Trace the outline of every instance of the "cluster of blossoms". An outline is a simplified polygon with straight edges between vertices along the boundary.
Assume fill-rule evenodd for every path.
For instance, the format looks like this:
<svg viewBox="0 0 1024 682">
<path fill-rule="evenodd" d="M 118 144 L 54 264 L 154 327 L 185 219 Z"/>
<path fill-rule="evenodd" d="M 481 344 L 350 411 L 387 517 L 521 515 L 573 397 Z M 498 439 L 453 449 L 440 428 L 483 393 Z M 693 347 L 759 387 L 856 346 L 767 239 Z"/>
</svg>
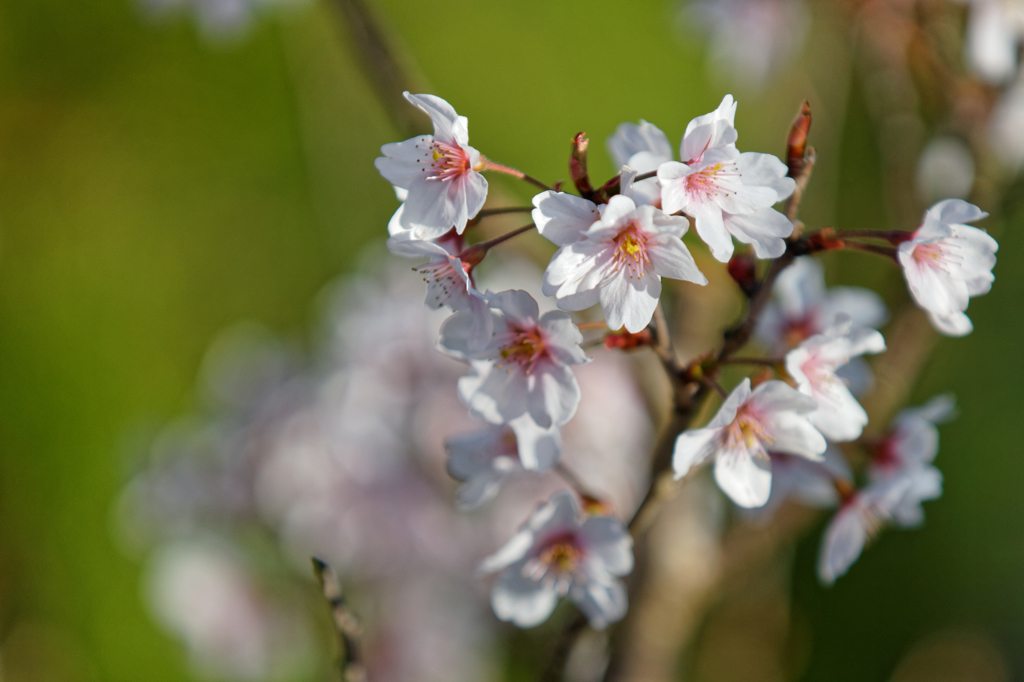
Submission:
<svg viewBox="0 0 1024 682">
<path fill-rule="evenodd" d="M 458 394 L 472 416 L 488 423 L 485 429 L 448 440 L 448 470 L 461 484 L 459 506 L 474 508 L 495 497 L 507 472 L 517 469 L 563 471 L 561 430 L 575 414 L 581 395 L 573 370 L 589 362 L 582 331 L 569 313 L 600 306 L 608 340 L 631 338 L 630 347 L 666 342 L 667 329 L 653 324 L 665 277 L 704 286 L 708 283 L 683 240 L 691 224 L 714 258 L 734 266 L 735 240 L 748 245 L 758 259 L 779 259 L 801 244 L 804 253 L 845 247 L 844 236 L 828 231 L 800 240 L 791 218 L 774 207 L 794 194 L 793 160 L 737 149 L 736 102 L 728 95 L 715 111 L 693 119 L 685 129 L 676 161 L 666 134 L 648 122 L 622 124 L 607 144 L 622 172 L 598 190 L 585 174 L 586 139 L 577 135 L 570 167 L 579 195 L 549 188 L 532 198 L 532 224 L 492 240 L 466 243 L 483 214 L 488 185 L 482 171 L 498 171 L 541 184 L 516 170 L 489 161 L 468 143 L 468 122 L 440 97 L 405 94 L 408 101 L 431 117 L 435 133 L 384 146 L 375 164 L 403 202 L 390 222 L 388 246 L 395 254 L 429 260 L 417 268 L 427 283 L 427 306 L 453 310 L 440 328 L 439 349 L 471 369 L 458 383 Z M 941 493 L 941 475 L 927 464 L 935 456 L 911 436 L 935 409 L 900 416 L 892 434 L 875 447 L 867 484 L 859 488 L 836 443 L 862 443 L 868 415 L 853 393 L 870 385 L 870 373 L 860 356 L 886 350 L 879 326 L 888 316 L 878 296 L 860 289 L 825 290 L 821 269 L 806 256 L 779 272 L 776 293 L 757 325 L 757 335 L 777 357 L 764 360 L 779 378 L 744 378 L 728 396 L 710 377 L 703 379 L 723 393 L 724 403 L 706 427 L 682 431 L 676 439 L 672 468 L 679 479 L 705 461 L 714 460 L 714 480 L 739 507 L 771 509 L 788 496 L 841 507 L 822 544 L 821 579 L 830 583 L 850 566 L 869 536 L 889 521 L 905 527 L 921 522 L 920 502 Z M 627 594 L 619 578 L 632 570 L 631 532 L 609 507 L 576 485 L 540 506 L 507 544 L 480 565 L 484 573 L 502 572 L 492 586 L 492 606 L 498 617 L 526 628 L 547 619 L 561 595 L 574 601 L 596 629 L 623 617 Z M 941 333 L 956 336 L 971 332 L 967 302 L 990 288 L 997 244 L 981 230 L 965 225 L 987 215 L 966 202 L 948 199 L 929 209 L 915 231 L 848 235 L 890 241 L 890 257 L 902 266 L 912 294 Z M 560 308 L 541 314 L 537 300 L 524 290 L 479 291 L 474 271 L 492 248 L 533 227 L 558 248 L 544 272 L 542 291 Z M 847 238 L 851 245 L 884 250 Z"/>
</svg>

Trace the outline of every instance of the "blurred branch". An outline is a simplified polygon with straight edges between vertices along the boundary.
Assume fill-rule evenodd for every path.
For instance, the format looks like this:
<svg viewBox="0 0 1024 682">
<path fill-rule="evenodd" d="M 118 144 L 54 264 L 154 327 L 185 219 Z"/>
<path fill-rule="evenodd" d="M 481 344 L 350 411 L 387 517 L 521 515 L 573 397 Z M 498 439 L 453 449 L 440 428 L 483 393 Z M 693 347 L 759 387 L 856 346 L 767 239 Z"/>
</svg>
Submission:
<svg viewBox="0 0 1024 682">
<path fill-rule="evenodd" d="M 313 569 L 325 598 L 329 604 L 340 647 L 338 666 L 343 682 L 366 682 L 368 678 L 362 661 L 360 644 L 361 630 L 358 622 L 348 609 L 340 583 L 333 571 L 323 560 L 312 558 Z"/>
<path fill-rule="evenodd" d="M 362 0 L 330 0 L 342 19 L 348 34 L 350 47 L 392 123 L 403 138 L 431 132 L 425 119 L 416 108 L 409 105 L 401 94 L 405 91 L 420 92 L 425 90 L 420 79 L 413 77 L 407 60 L 401 59 L 393 37 L 387 35 L 382 25 Z"/>
</svg>

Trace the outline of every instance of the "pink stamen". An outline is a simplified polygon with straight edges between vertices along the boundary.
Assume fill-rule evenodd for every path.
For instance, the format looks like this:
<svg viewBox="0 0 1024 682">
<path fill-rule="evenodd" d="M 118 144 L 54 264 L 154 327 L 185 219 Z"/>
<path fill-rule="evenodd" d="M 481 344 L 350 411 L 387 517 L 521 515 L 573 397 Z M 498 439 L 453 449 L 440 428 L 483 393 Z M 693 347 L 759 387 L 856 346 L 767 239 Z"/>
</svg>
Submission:
<svg viewBox="0 0 1024 682">
<path fill-rule="evenodd" d="M 651 262 L 646 247 L 647 236 L 639 229 L 635 223 L 631 223 L 614 239 L 616 246 L 614 257 L 614 267 L 618 270 L 625 268 L 629 269 L 631 279 L 643 277 L 645 272 L 645 264 Z"/>
<path fill-rule="evenodd" d="M 510 325 L 510 333 L 508 342 L 501 347 L 500 354 L 503 359 L 516 365 L 528 375 L 533 371 L 537 364 L 550 356 L 543 333 L 537 325 L 531 328 L 520 328 Z"/>
<path fill-rule="evenodd" d="M 472 170 L 469 156 L 463 148 L 456 144 L 445 143 L 434 139 L 425 152 L 424 156 L 428 161 L 429 166 L 422 170 L 428 173 L 427 180 L 438 180 L 442 182 L 458 178 Z"/>
</svg>

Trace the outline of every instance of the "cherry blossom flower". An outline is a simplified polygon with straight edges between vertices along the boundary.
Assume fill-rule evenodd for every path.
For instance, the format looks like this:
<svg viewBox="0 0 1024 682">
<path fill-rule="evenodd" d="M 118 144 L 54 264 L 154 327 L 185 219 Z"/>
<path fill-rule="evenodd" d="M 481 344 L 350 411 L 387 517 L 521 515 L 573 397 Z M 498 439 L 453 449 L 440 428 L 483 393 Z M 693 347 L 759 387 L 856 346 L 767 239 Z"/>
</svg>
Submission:
<svg viewBox="0 0 1024 682">
<path fill-rule="evenodd" d="M 475 288 L 470 272 L 474 264 L 463 260 L 458 253 L 462 239 L 450 232 L 439 240 L 421 240 L 409 238 L 407 233 L 390 237 L 386 243 L 393 254 L 413 258 L 429 258 L 429 262 L 413 269 L 422 275 L 427 287 L 425 304 L 434 310 L 446 305 L 455 312 L 465 310 L 470 313 L 473 324 L 469 345 L 474 350 L 485 347 L 493 334 L 493 324 L 486 298 Z"/>
<path fill-rule="evenodd" d="M 627 166 L 640 174 L 656 171 L 661 164 L 673 160 L 673 150 L 667 136 L 657 127 L 641 119 L 639 123 L 622 123 L 617 127 L 615 132 L 607 141 L 609 152 L 618 167 Z M 660 207 L 661 203 L 660 185 L 655 177 L 637 182 L 633 187 L 634 198 L 638 204 L 650 204 Z"/>
<path fill-rule="evenodd" d="M 681 162 L 665 161 L 657 169 L 664 212 L 671 214 L 681 211 L 694 218 L 697 232 L 707 244 L 716 259 L 727 263 L 734 250 L 730 233 L 745 243 L 753 244 L 759 257 L 777 257 L 786 248 L 782 239 L 792 233 L 792 222 L 770 207 L 792 194 L 795 181 L 787 176 L 787 166 L 774 156 L 752 152 L 740 153 L 735 146 L 737 135 L 734 125 L 736 104 L 728 94 L 715 111 L 695 119 L 688 125 L 680 149 Z"/>
<path fill-rule="evenodd" d="M 726 399 L 716 415 L 705 428 L 687 430 L 677 437 L 673 458 L 673 469 L 677 479 L 683 477 L 695 466 L 713 457 L 715 461 L 714 475 L 719 486 L 738 506 L 750 508 L 764 505 L 769 498 L 772 476 L 769 450 L 820 461 L 826 449 L 826 440 L 807 418 L 817 407 L 814 400 L 780 381 L 766 381 L 751 392 L 750 379 L 744 379 Z"/>
<path fill-rule="evenodd" d="M 772 299 L 761 314 L 756 331 L 758 339 L 773 352 L 783 353 L 797 346 L 806 339 L 822 332 L 833 324 L 840 313 L 848 315 L 855 326 L 876 328 L 884 324 L 888 316 L 885 304 L 875 292 L 860 287 L 825 287 L 824 271 L 820 263 L 811 257 L 799 257 L 776 278 Z"/>
<path fill-rule="evenodd" d="M 535 424 L 528 413 L 504 425 L 492 425 L 482 430 L 454 436 L 445 441 L 448 474 L 462 483 L 457 492 L 457 503 L 460 509 L 466 510 L 478 507 L 494 498 L 508 474 L 519 469 L 546 471 L 561 457 L 561 437 L 557 427 L 542 429 Z"/>
<path fill-rule="evenodd" d="M 872 459 L 868 471 L 869 477 L 874 480 L 895 476 L 907 469 L 932 464 L 938 452 L 939 440 L 937 425 L 946 422 L 955 417 L 955 400 L 951 394 L 945 394 L 934 398 L 922 407 L 904 410 L 895 419 L 891 431 L 879 442 L 874 446 Z"/>
<path fill-rule="evenodd" d="M 823 333 L 812 336 L 786 355 L 785 363 L 787 371 L 796 382 L 798 390 L 816 400 L 818 408 L 808 416 L 810 421 L 825 437 L 834 442 L 846 442 L 859 438 L 868 420 L 867 414 L 852 394 L 844 381 L 836 373 L 837 369 L 847 364 L 851 358 L 867 353 L 878 353 L 885 350 L 885 341 L 878 331 L 864 327 L 854 327 L 849 316 L 840 315 L 835 324 Z"/>
<path fill-rule="evenodd" d="M 925 310 L 936 329 L 949 336 L 963 336 L 973 331 L 973 325 L 963 311 L 967 309 L 970 297 L 982 295 L 990 290 L 994 277 L 991 271 L 996 261 L 997 242 L 983 230 L 963 224 L 985 218 L 988 214 L 973 205 L 958 199 L 949 199 L 936 204 L 926 211 L 923 221 L 910 238 L 898 246 L 898 258 L 916 303 Z"/>
<path fill-rule="evenodd" d="M 598 211 L 588 212 L 577 202 L 545 193 L 534 200 L 543 234 L 561 246 L 545 271 L 544 294 L 557 297 L 559 307 L 565 310 L 582 310 L 600 302 L 609 328 L 618 329 L 624 325 L 629 332 L 638 332 L 650 323 L 661 293 L 661 276 L 703 284 L 708 283 L 680 238 L 689 229 L 686 219 L 667 216 L 652 206 L 637 206 L 633 199 L 623 194 L 613 196 L 597 220 L 584 229 L 578 240 L 570 241 L 573 227 L 579 229 Z"/>
<path fill-rule="evenodd" d="M 846 573 L 862 552 L 867 542 L 872 539 L 886 526 L 891 524 L 903 528 L 918 527 L 923 521 L 922 501 L 936 498 L 941 495 L 941 474 L 933 466 L 909 468 L 898 475 L 875 481 L 848 497 L 826 529 L 819 554 L 818 573 L 822 583 L 830 584 Z"/>
<path fill-rule="evenodd" d="M 579 386 L 569 366 L 589 362 L 588 358 L 579 345 L 582 335 L 568 314 L 560 311 L 550 311 L 541 316 L 536 301 L 523 290 L 512 290 L 489 295 L 494 332 L 489 346 L 476 352 L 468 345 L 473 335 L 474 317 L 467 312 L 456 313 L 442 324 L 440 346 L 453 356 L 471 363 L 473 373 L 459 380 L 459 394 L 474 415 L 494 424 L 507 423 L 524 414 L 529 414 L 537 425 L 545 429 L 566 423 L 574 414 L 580 399 Z"/>
<path fill-rule="evenodd" d="M 396 216 L 402 228 L 413 231 L 417 239 L 433 239 L 441 236 L 453 227 L 461 234 L 470 218 L 474 217 L 483 206 L 487 193 L 487 182 L 481 173 L 484 162 L 478 151 L 468 145 L 468 123 L 466 118 L 458 115 L 447 101 L 432 95 L 414 95 L 404 92 L 405 99 L 431 117 L 435 134 L 419 136 L 402 142 L 386 144 L 380 149 L 383 155 L 375 160 L 375 165 L 381 175 L 395 186 L 408 192 L 405 202 Z"/>
<path fill-rule="evenodd" d="M 970 5 L 965 45 L 968 64 L 974 73 L 990 83 L 999 84 L 1009 80 L 1017 70 L 1019 47 L 1024 36 L 1024 6 L 1017 0 L 960 0 Z"/>
<path fill-rule="evenodd" d="M 836 486 L 837 482 L 852 482 L 853 475 L 843 454 L 834 445 L 829 445 L 820 461 L 776 452 L 770 452 L 772 475 L 770 497 L 764 506 L 745 511 L 754 519 L 767 521 L 788 499 L 804 506 L 819 509 L 835 507 L 841 501 Z"/>
<path fill-rule="evenodd" d="M 573 493 L 562 490 L 535 511 L 508 543 L 481 563 L 480 570 L 489 573 L 503 571 L 491 589 L 491 604 L 498 618 L 524 628 L 535 626 L 547 619 L 561 597 L 568 597 L 581 609 L 594 629 L 601 629 L 623 617 L 627 609 L 626 589 L 619 579 L 633 570 L 632 537 L 620 521 L 608 516 L 589 516 L 583 520 L 579 503 Z"/>
</svg>

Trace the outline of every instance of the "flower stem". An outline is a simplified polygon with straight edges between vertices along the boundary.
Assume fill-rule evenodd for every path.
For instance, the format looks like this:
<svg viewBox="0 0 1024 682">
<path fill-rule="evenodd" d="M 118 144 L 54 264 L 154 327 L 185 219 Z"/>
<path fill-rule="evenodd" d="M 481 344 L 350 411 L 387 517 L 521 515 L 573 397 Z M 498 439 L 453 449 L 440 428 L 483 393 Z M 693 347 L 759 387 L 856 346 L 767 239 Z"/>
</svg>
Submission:
<svg viewBox="0 0 1024 682">
<path fill-rule="evenodd" d="M 634 183 L 643 180 L 652 178 L 657 176 L 657 170 L 637 175 L 634 179 Z"/>
<path fill-rule="evenodd" d="M 753 365 L 773 367 L 784 361 L 782 359 L 743 357 L 741 358 L 727 358 L 721 361 L 720 364 L 749 364 Z"/>
<path fill-rule="evenodd" d="M 487 250 L 528 231 L 536 226 L 532 223 L 515 229 L 509 232 L 487 241 L 479 243 L 469 248 Z"/>
<path fill-rule="evenodd" d="M 552 190 L 553 188 L 538 180 L 516 169 L 500 164 L 498 164 L 489 160 L 485 160 L 484 165 L 484 170 L 499 172 L 524 180 L 544 190 Z"/>
<path fill-rule="evenodd" d="M 882 256 L 888 259 L 898 262 L 895 248 L 891 247 L 886 247 L 849 240 L 844 240 L 844 245 L 847 247 Z"/>
<path fill-rule="evenodd" d="M 484 209 L 478 212 L 475 218 L 482 218 L 497 215 L 517 213 L 524 213 L 531 212 L 534 208 L 531 206 L 525 206 L 521 207 L 507 207 Z"/>
<path fill-rule="evenodd" d="M 900 230 L 885 231 L 879 230 L 837 230 L 836 234 L 839 239 L 856 238 L 860 238 L 877 239 L 887 241 L 894 245 L 897 245 L 911 238 L 912 232 Z"/>
</svg>

